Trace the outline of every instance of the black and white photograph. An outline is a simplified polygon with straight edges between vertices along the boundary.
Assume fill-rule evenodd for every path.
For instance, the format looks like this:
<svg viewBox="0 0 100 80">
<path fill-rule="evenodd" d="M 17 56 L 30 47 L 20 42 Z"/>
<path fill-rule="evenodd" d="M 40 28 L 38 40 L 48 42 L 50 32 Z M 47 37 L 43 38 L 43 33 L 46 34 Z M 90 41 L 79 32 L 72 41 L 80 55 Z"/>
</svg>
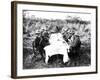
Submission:
<svg viewBox="0 0 100 80">
<path fill-rule="evenodd" d="M 24 69 L 49 68 L 55 68 L 66 67 L 85 66 L 90 66 L 91 64 L 91 22 L 87 16 L 91 14 L 86 13 L 73 13 L 61 12 L 43 11 L 39 11 L 23 10 L 23 67 Z M 83 16 L 78 16 L 78 14 L 81 15 Z M 73 17 L 73 14 L 75 15 Z"/>
<path fill-rule="evenodd" d="M 97 18 L 96 12 L 96 8 L 95 6 L 91 6 L 65 5 L 64 6 L 59 4 L 49 4 L 48 2 L 48 6 L 45 2 L 44 4 L 40 3 L 25 3 L 19 2 L 19 5 L 17 2 L 16 11 L 16 17 L 17 19 L 15 21 L 17 29 L 17 52 L 15 57 L 17 62 L 16 66 L 17 68 L 17 73 L 16 71 L 17 76 L 32 76 L 53 75 L 66 74 L 89 73 L 96 73 L 97 69 L 97 54 L 96 47 L 97 49 L 96 43 L 97 45 L 96 38 L 97 34 L 96 31 L 97 27 L 96 22 L 97 24 L 96 16 Z"/>
</svg>

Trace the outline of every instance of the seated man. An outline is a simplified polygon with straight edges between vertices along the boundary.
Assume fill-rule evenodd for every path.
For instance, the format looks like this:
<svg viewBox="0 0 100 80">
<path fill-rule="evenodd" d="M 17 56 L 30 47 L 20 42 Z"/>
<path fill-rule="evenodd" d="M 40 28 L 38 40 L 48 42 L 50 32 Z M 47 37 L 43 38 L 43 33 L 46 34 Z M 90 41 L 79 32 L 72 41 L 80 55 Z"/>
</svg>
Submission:
<svg viewBox="0 0 100 80">
<path fill-rule="evenodd" d="M 78 57 L 79 57 L 80 51 L 81 43 L 80 39 L 78 35 L 74 35 L 70 38 L 72 39 L 70 45 L 71 45 L 70 50 L 70 52 L 68 54 L 70 58 L 74 60 L 75 59 Z"/>
<path fill-rule="evenodd" d="M 66 43 L 67 41 L 70 46 L 70 52 L 68 54 L 69 58 L 74 60 L 75 59 L 78 57 L 80 52 L 79 51 L 81 46 L 81 42 L 79 36 L 74 34 L 76 33 L 70 29 L 68 30 L 64 33 L 64 36 L 63 36 L 66 41 Z"/>
<path fill-rule="evenodd" d="M 44 47 L 48 45 L 49 44 L 48 37 L 48 32 L 44 32 L 40 33 L 41 32 L 36 32 L 36 36 L 35 41 L 34 39 L 32 46 L 33 44 L 33 51 L 35 54 L 36 55 L 40 54 L 42 59 L 44 60 L 45 58 L 45 54 Z"/>
</svg>

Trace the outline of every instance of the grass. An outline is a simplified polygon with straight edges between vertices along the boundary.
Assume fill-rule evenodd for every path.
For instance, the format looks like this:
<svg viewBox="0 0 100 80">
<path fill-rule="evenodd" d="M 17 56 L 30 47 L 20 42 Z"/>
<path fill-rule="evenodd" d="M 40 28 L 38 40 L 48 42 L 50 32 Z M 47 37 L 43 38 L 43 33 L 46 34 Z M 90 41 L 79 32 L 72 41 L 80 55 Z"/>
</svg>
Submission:
<svg viewBox="0 0 100 80">
<path fill-rule="evenodd" d="M 32 48 L 31 50 L 29 49 L 23 49 L 28 51 L 25 53 L 31 52 L 28 54 L 27 55 L 24 59 L 25 59 L 24 62 L 24 67 L 22 68 L 27 69 L 35 69 L 39 68 L 37 69 L 42 68 L 53 68 L 68 67 L 83 66 L 89 66 L 91 61 L 91 59 L 90 48 L 88 47 L 82 46 L 79 53 L 80 54 L 75 60 L 71 60 L 68 62 L 64 64 L 60 58 L 59 58 L 55 60 L 52 60 L 54 61 L 50 64 L 45 64 L 41 57 L 42 56 L 38 54 L 37 56 L 32 56 Z M 52 57 L 55 58 L 55 56 Z"/>
<path fill-rule="evenodd" d="M 91 65 L 91 44 L 90 46 L 91 42 L 91 34 L 90 23 L 89 21 L 85 21 L 81 19 L 75 18 L 68 19 L 62 20 L 58 19 L 54 20 L 46 19 L 36 18 L 32 19 L 28 18 L 23 18 L 23 48 L 24 46 L 23 51 L 23 69 L 34 69 L 49 68 L 53 68 L 68 67 L 83 66 L 87 66 Z M 43 28 L 49 29 L 47 30 L 50 31 L 55 30 L 56 25 L 57 26 L 59 26 L 61 30 L 61 31 L 65 30 L 69 28 L 75 31 L 75 35 L 76 34 L 80 36 L 81 43 L 82 41 L 81 47 L 79 52 L 79 56 L 74 60 L 70 60 L 69 62 L 65 63 L 64 64 L 60 58 L 58 58 L 55 60 L 50 64 L 45 64 L 40 54 L 34 55 L 32 46 L 32 42 L 33 42 L 35 38 L 35 34 L 36 30 L 41 30 Z M 51 59 L 55 59 L 53 58 L 58 56 L 53 56 L 52 58 L 51 56 Z"/>
</svg>

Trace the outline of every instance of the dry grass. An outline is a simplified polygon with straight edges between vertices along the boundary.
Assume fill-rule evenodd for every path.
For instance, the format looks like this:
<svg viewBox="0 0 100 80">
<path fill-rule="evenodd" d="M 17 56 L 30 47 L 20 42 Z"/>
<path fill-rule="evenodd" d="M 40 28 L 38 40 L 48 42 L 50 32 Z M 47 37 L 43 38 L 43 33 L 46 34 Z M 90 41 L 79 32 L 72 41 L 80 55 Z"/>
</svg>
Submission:
<svg viewBox="0 0 100 80">
<path fill-rule="evenodd" d="M 24 40 L 23 45 L 24 49 L 23 50 L 23 66 L 24 64 L 23 68 L 25 69 L 29 69 L 44 68 L 49 68 L 54 67 L 52 68 L 63 67 L 68 67 L 83 66 L 89 66 L 91 63 L 91 51 L 90 53 L 91 49 L 91 40 L 90 42 L 91 37 L 90 22 L 88 21 L 84 21 L 79 18 L 76 17 L 74 18 L 63 20 L 58 19 L 54 20 L 45 19 L 37 18 L 32 19 L 28 18 L 23 18 L 24 22 L 23 20 L 23 31 L 24 29 L 23 36 L 23 42 Z M 40 29 L 45 28 L 49 30 L 50 31 L 55 30 L 56 25 L 57 26 L 59 26 L 61 30 L 62 31 L 68 28 L 72 29 L 76 32 L 74 33 L 80 36 L 80 39 L 82 43 L 81 48 L 79 52 L 80 55 L 78 56 L 76 60 L 71 60 L 67 63 L 64 64 L 59 58 L 55 60 L 56 61 L 50 64 L 45 64 L 42 59 L 40 54 L 39 56 L 39 54 L 35 56 L 33 52 L 32 43 L 33 42 L 35 38 L 35 34 L 36 30 L 42 30 Z"/>
</svg>

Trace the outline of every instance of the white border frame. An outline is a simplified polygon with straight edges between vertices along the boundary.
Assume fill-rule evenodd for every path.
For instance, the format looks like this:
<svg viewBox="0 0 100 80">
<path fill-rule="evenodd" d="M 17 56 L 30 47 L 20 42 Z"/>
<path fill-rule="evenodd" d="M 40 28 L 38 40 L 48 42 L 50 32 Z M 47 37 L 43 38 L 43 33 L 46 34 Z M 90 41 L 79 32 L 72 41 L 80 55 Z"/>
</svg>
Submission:
<svg viewBox="0 0 100 80">
<path fill-rule="evenodd" d="M 94 9 L 87 8 L 67 7 L 53 6 L 39 5 L 35 5 L 21 4 L 17 4 L 17 57 L 16 55 L 17 59 L 17 76 L 30 76 L 45 75 L 59 74 L 63 74 L 66 73 L 64 74 L 76 73 L 91 72 L 95 72 L 96 70 L 96 46 L 93 45 L 96 45 L 96 31 L 95 33 L 96 29 L 96 9 L 92 8 Z M 54 10 L 59 11 L 68 11 L 72 12 L 70 11 L 77 12 L 86 12 L 91 13 L 91 66 L 87 67 L 75 67 L 59 68 L 60 69 L 56 68 L 42 69 L 35 69 L 31 70 L 33 69 L 29 70 L 30 69 L 26 70 L 28 69 L 24 70 L 23 67 L 23 59 L 22 61 L 23 53 L 23 29 L 22 22 L 23 24 L 22 17 L 22 10 L 26 9 L 24 10 L 28 9 L 26 10 L 43 10 L 56 11 Z"/>
</svg>

